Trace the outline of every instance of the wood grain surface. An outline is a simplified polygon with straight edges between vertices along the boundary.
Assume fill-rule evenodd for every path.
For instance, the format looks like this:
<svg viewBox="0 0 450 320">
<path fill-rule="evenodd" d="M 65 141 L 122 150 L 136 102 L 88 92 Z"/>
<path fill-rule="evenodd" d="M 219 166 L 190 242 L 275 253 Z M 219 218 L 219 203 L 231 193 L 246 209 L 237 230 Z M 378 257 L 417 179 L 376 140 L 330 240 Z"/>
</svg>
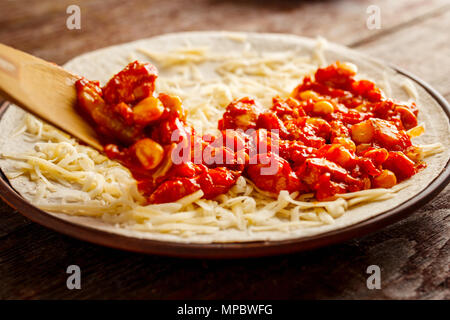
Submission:
<svg viewBox="0 0 450 320">
<path fill-rule="evenodd" d="M 368 236 L 318 250 L 293 255 L 258 259 L 218 261 L 188 260 L 139 255 L 100 247 L 66 237 L 31 222 L 0 201 L 0 299 L 161 299 L 182 298 L 201 299 L 296 298 L 319 299 L 450 299 L 450 186 L 437 197 L 407 219 Z M 193 30 L 226 30 L 291 33 L 306 36 L 319 36 L 355 48 L 412 72 L 435 87 L 446 99 L 450 101 L 450 4 L 448 0 L 423 0 L 375 1 L 343 0 L 339 1 L 177 0 L 168 1 L 144 0 L 87 0 L 83 1 L 61 0 L 2 0 L 0 4 L 0 42 L 4 43 L 60 64 L 81 53 L 106 46 L 164 33 Z M 68 290 L 66 286 L 66 267 L 73 264 L 79 265 L 82 273 L 82 290 Z M 75 3 L 81 7 L 81 30 L 67 30 L 66 25 L 66 7 Z M 381 290 L 368 290 L 366 268 L 373 264 L 381 266 Z M 368 5 L 378 5 L 381 11 L 381 29 L 369 30 L 366 26 Z"/>
</svg>

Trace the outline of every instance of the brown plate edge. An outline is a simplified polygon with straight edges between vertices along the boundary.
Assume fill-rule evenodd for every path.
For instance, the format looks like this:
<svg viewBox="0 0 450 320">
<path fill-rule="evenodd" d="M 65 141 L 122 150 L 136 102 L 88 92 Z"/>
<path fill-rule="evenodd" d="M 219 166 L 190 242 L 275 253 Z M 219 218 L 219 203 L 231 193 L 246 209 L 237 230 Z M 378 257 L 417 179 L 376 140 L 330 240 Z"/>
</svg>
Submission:
<svg viewBox="0 0 450 320">
<path fill-rule="evenodd" d="M 241 243 L 229 243 L 193 244 L 134 238 L 107 232 L 69 222 L 50 215 L 34 206 L 22 197 L 18 192 L 13 189 L 8 180 L 0 169 L 0 197 L 10 206 L 29 219 L 48 228 L 66 235 L 95 244 L 117 249 L 140 253 L 186 258 L 197 258 L 220 259 L 256 257 L 280 255 L 309 250 L 343 242 L 350 239 L 366 235 L 407 217 L 415 211 L 440 193 L 450 181 L 450 160 L 441 172 L 427 187 L 424 191 L 408 200 L 397 207 L 381 213 L 376 216 L 347 227 L 308 237 L 277 241 L 260 241 Z M 450 120 L 450 105 L 440 94 L 427 83 L 413 75 L 396 67 L 392 67 L 397 72 L 411 79 L 425 89 L 439 104 Z M 0 119 L 9 106 L 9 102 L 4 102 L 0 107 Z"/>
</svg>

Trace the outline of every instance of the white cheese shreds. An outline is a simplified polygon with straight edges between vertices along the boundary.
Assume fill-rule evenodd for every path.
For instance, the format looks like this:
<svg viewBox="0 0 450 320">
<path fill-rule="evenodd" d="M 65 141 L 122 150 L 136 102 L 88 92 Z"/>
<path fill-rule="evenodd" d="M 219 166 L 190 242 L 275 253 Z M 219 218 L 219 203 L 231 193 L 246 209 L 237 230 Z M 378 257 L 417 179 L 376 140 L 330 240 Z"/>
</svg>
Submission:
<svg viewBox="0 0 450 320">
<path fill-rule="evenodd" d="M 238 42 L 243 43 L 245 43 L 247 39 L 247 35 L 246 35 L 242 33 L 226 32 L 225 35 L 228 39 Z"/>
<path fill-rule="evenodd" d="M 415 101 L 418 99 L 419 95 L 416 88 L 411 80 L 407 79 L 403 79 L 401 86 L 409 96 L 410 100 Z"/>
<path fill-rule="evenodd" d="M 136 183 L 128 170 L 116 162 L 109 159 L 95 150 L 88 147 L 79 145 L 76 141 L 54 128 L 27 114 L 25 118 L 26 132 L 30 139 L 43 140 L 48 142 L 36 142 L 34 151 L 27 154 L 3 154 L 4 157 L 23 161 L 25 165 L 15 168 L 23 175 L 27 175 L 36 185 L 36 193 L 35 198 L 37 206 L 45 210 L 62 212 L 76 215 L 79 210 L 84 215 L 92 215 L 99 216 L 104 213 L 115 213 L 133 208 L 144 201 L 143 197 L 138 192 Z"/>
<path fill-rule="evenodd" d="M 327 41 L 325 38 L 319 37 L 318 36 L 315 49 L 314 53 L 313 53 L 315 58 L 318 62 L 319 63 L 319 67 L 323 67 L 327 65 L 327 63 L 325 57 L 324 50 L 326 49 L 327 45 Z"/>
<path fill-rule="evenodd" d="M 180 96 L 184 106 L 189 112 L 188 120 L 199 132 L 208 133 L 214 133 L 217 127 L 217 122 L 222 116 L 224 109 L 231 100 L 247 96 L 255 97 L 263 106 L 269 107 L 274 96 L 287 97 L 305 75 L 313 73 L 317 67 L 312 58 L 304 54 L 293 50 L 282 52 L 258 52 L 245 46 L 242 52 L 233 52 L 225 54 L 213 53 L 209 47 L 192 47 L 181 48 L 168 53 L 139 49 L 140 53 L 145 55 L 153 62 L 157 62 L 164 71 L 172 76 L 159 77 L 156 83 L 157 91 L 170 93 Z M 205 76 L 200 72 L 198 67 L 206 63 L 216 63 L 213 76 Z"/>
</svg>

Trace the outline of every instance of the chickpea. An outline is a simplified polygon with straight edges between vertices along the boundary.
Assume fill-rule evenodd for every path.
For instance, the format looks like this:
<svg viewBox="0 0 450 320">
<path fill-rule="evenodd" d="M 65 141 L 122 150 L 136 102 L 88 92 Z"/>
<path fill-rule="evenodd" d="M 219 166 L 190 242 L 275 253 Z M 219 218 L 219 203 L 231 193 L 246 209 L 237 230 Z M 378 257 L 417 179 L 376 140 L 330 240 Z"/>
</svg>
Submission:
<svg viewBox="0 0 450 320">
<path fill-rule="evenodd" d="M 371 148 L 371 145 L 369 144 L 359 144 L 356 148 L 356 153 L 357 155 L 361 155 L 365 153 L 367 150 L 367 149 Z"/>
<path fill-rule="evenodd" d="M 334 112 L 334 108 L 333 104 L 328 101 L 324 100 L 323 100 L 316 102 L 313 107 L 313 111 L 317 113 L 326 114 L 330 114 Z"/>
<path fill-rule="evenodd" d="M 319 118 L 308 118 L 305 123 L 316 128 L 313 129 L 316 133 L 316 135 L 325 139 L 328 139 L 330 135 L 331 131 L 331 127 L 327 121 L 323 119 Z"/>
<path fill-rule="evenodd" d="M 356 146 L 354 142 L 351 139 L 342 137 L 337 137 L 333 139 L 333 144 L 339 144 L 346 148 L 346 149 L 351 151 L 354 152 L 356 151 Z"/>
<path fill-rule="evenodd" d="M 371 142 L 374 136 L 374 129 L 371 120 L 367 120 L 360 123 L 356 124 L 351 127 L 351 135 L 353 140 L 357 143 L 367 143 Z"/>
<path fill-rule="evenodd" d="M 154 97 L 147 97 L 139 102 L 133 109 L 133 117 L 134 121 L 138 124 L 145 125 L 160 118 L 164 111 L 164 107 L 160 100 Z"/>
<path fill-rule="evenodd" d="M 288 97 L 290 98 L 287 98 L 285 102 L 287 103 L 287 105 L 294 109 L 297 108 L 300 104 L 300 102 L 296 99 L 292 97 Z"/>
<path fill-rule="evenodd" d="M 174 111 L 178 113 L 179 116 L 183 119 L 185 119 L 185 111 L 182 106 L 182 102 L 181 100 L 178 96 L 174 96 L 166 94 L 159 94 L 158 98 L 160 99 L 164 106 L 170 110 L 170 111 Z"/>
<path fill-rule="evenodd" d="M 395 175 L 392 171 L 386 169 L 384 170 L 383 170 L 381 174 L 373 178 L 373 187 L 378 188 L 390 188 L 396 185 L 397 181 L 397 179 Z"/>
<path fill-rule="evenodd" d="M 315 100 L 320 96 L 317 93 L 311 90 L 308 90 L 301 92 L 299 95 L 302 100 L 308 100 L 310 99 Z"/>
<path fill-rule="evenodd" d="M 363 104 L 361 104 L 359 105 L 354 109 L 360 112 L 367 112 L 368 110 L 367 106 Z"/>
<path fill-rule="evenodd" d="M 132 147 L 134 151 L 137 158 L 144 168 L 148 170 L 151 170 L 155 168 L 160 164 L 163 159 L 164 155 L 164 150 L 162 146 L 156 142 L 149 138 L 145 138 L 136 142 Z"/>
<path fill-rule="evenodd" d="M 313 126 L 320 127 L 329 125 L 327 121 L 323 119 L 316 117 L 306 118 L 306 123 Z"/>
<path fill-rule="evenodd" d="M 351 74 L 349 75 L 354 75 L 357 73 L 358 69 L 356 65 L 352 63 L 348 62 L 338 62 L 338 67 L 346 73 Z"/>
<path fill-rule="evenodd" d="M 389 155 L 388 151 L 384 148 L 376 148 L 378 149 L 373 149 L 368 151 L 364 153 L 364 157 L 369 158 L 376 164 L 378 165 L 383 163 L 387 160 Z"/>
<path fill-rule="evenodd" d="M 327 159 L 328 159 L 340 165 L 345 168 L 351 166 L 354 162 L 354 156 L 350 153 L 351 152 L 341 145 L 333 145 L 327 152 Z"/>
</svg>

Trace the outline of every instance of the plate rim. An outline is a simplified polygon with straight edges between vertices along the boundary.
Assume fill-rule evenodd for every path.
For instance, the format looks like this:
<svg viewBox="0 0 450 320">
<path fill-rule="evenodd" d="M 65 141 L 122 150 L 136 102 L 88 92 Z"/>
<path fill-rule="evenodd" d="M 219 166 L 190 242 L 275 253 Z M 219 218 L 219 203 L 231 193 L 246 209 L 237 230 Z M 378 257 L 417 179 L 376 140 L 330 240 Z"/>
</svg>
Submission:
<svg viewBox="0 0 450 320">
<path fill-rule="evenodd" d="M 214 243 L 190 243 L 145 239 L 130 237 L 105 231 L 74 223 L 55 217 L 36 207 L 24 198 L 13 188 L 0 168 L 0 198 L 18 212 L 32 221 L 59 233 L 94 244 L 116 249 L 140 253 L 183 258 L 200 258 L 217 259 L 240 258 L 271 256 L 294 253 L 318 248 L 343 242 L 350 239 L 364 236 L 406 218 L 435 197 L 450 183 L 450 158 L 439 175 L 433 179 L 423 191 L 397 206 L 368 219 L 345 227 L 319 234 L 305 237 L 282 240 L 275 240 L 244 242 Z M 430 85 L 416 76 L 396 66 L 384 63 L 384 64 L 400 74 L 412 80 L 426 90 L 441 107 L 450 121 L 450 104 Z M 4 101 L 0 106 L 0 120 L 10 105 L 10 101 Z"/>
</svg>

